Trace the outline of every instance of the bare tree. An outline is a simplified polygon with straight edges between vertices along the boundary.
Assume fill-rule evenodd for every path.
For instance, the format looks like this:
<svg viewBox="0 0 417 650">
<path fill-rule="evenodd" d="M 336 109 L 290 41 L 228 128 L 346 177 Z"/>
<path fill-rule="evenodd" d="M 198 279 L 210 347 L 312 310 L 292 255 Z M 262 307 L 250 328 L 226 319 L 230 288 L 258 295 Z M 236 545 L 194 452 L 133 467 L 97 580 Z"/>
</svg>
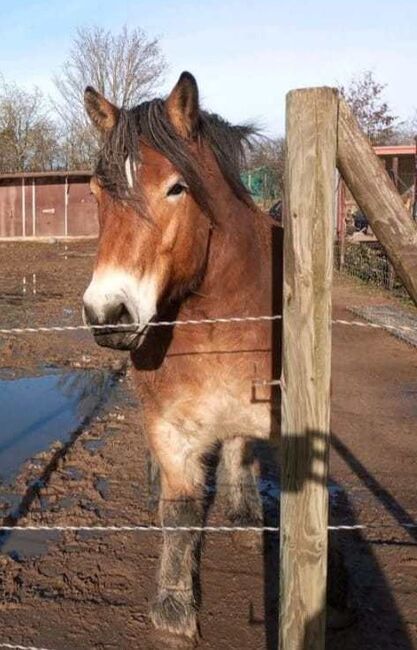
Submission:
<svg viewBox="0 0 417 650">
<path fill-rule="evenodd" d="M 360 125 L 373 144 L 378 145 L 390 143 L 395 134 L 395 124 L 398 118 L 393 115 L 389 106 L 383 98 L 383 92 L 386 86 L 376 81 L 371 71 L 366 71 L 352 78 L 347 87 L 340 86 L 340 91 L 350 106 Z"/>
<path fill-rule="evenodd" d="M 56 127 L 50 116 L 41 91 L 37 88 L 30 92 L 22 89 L 15 84 L 6 83 L 4 79 L 0 78 L 0 172 L 27 171 L 39 171 L 52 169 L 59 164 Z"/>
<path fill-rule="evenodd" d="M 415 144 L 417 135 L 417 110 L 415 110 L 414 115 L 400 124 L 396 129 L 391 143 L 394 144 Z"/>
<path fill-rule="evenodd" d="M 142 29 L 129 30 L 126 26 L 117 35 L 98 27 L 78 29 L 68 58 L 54 79 L 59 96 L 56 107 L 66 132 L 64 147 L 69 167 L 90 165 L 99 145 L 99 136 L 93 132 L 86 118 L 83 102 L 83 95 L 86 85 L 92 85 L 111 101 L 119 106 L 130 107 L 151 97 L 160 84 L 166 67 L 165 61 L 161 52 L 158 39 L 150 39 Z"/>
</svg>

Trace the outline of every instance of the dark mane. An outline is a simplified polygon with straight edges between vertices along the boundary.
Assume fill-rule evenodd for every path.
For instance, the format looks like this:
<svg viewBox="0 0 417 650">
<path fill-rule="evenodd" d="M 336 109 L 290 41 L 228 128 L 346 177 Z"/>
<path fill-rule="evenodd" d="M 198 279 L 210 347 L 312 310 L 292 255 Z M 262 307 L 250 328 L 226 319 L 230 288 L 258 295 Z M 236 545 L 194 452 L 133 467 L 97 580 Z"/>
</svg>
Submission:
<svg viewBox="0 0 417 650">
<path fill-rule="evenodd" d="M 196 160 L 185 140 L 177 135 L 167 117 L 163 100 L 155 99 L 128 110 L 122 108 L 117 124 L 107 137 L 103 145 L 96 172 L 99 181 L 113 197 L 124 201 L 128 200 L 141 201 L 140 188 L 129 188 L 126 175 L 125 165 L 126 157 L 130 159 L 133 173 L 133 165 L 139 162 L 139 147 L 138 138 L 142 138 L 145 142 L 165 156 L 178 170 L 186 182 L 194 199 L 205 212 L 212 215 L 210 196 L 204 182 L 204 178 Z M 250 143 L 250 138 L 256 131 L 251 125 L 233 126 L 217 115 L 201 111 L 198 137 L 203 138 L 213 151 L 222 174 L 236 196 L 247 204 L 252 205 L 250 194 L 242 182 L 240 176 L 245 157 L 245 149 Z"/>
</svg>

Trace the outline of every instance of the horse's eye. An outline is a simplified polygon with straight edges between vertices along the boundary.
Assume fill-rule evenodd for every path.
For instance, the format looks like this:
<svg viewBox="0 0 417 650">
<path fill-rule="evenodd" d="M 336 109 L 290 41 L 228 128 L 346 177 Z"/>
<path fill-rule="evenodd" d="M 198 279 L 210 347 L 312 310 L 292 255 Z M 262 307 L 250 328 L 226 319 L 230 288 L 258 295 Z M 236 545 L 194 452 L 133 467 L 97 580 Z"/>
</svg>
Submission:
<svg viewBox="0 0 417 650">
<path fill-rule="evenodd" d="M 180 183 L 176 183 L 168 190 L 167 195 L 168 196 L 174 196 L 179 195 L 186 190 L 186 186 Z"/>
</svg>

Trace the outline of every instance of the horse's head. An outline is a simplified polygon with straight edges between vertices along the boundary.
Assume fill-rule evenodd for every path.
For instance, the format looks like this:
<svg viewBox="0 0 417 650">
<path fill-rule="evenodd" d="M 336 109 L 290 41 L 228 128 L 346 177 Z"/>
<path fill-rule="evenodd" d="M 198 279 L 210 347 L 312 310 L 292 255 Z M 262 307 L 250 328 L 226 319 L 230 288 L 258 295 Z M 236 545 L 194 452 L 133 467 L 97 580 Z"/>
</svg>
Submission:
<svg viewBox="0 0 417 650">
<path fill-rule="evenodd" d="M 89 325 L 124 325 L 121 329 L 93 329 L 98 344 L 121 349 L 136 349 L 143 340 L 147 326 L 166 301 L 179 300 L 198 287 L 206 268 L 211 230 L 216 220 L 216 192 L 232 191 L 238 199 L 249 201 L 239 175 L 239 158 L 242 151 L 242 141 L 251 131 L 246 127 L 232 127 L 217 117 L 200 110 L 197 85 L 192 75 L 184 72 L 167 99 L 146 102 L 130 110 L 118 109 L 89 86 L 85 93 L 86 109 L 93 123 L 104 134 L 104 143 L 91 186 L 98 203 L 100 233 L 98 253 L 93 277 L 84 295 L 84 318 Z"/>
</svg>

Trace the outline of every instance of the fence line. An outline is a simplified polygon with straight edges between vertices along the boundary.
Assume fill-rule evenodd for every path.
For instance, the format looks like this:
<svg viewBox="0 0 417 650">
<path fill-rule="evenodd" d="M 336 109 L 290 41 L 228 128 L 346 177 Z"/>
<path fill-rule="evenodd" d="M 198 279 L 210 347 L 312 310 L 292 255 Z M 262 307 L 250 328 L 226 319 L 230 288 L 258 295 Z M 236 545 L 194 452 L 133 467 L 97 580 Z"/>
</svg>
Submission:
<svg viewBox="0 0 417 650">
<path fill-rule="evenodd" d="M 128 324 L 79 325 L 26 327 L 24 328 L 0 328 L 0 335 L 15 334 L 59 332 L 74 331 L 89 331 L 104 330 L 123 331 L 144 326 L 139 323 L 130 323 Z M 161 321 L 148 323 L 147 327 L 160 327 L 189 325 L 212 324 L 218 324 L 265 321 L 274 321 L 282 319 L 282 315 L 275 315 L 271 316 L 255 316 L 188 320 Z M 342 319 L 334 319 L 330 322 L 334 325 L 352 326 L 403 332 L 417 332 L 417 327 L 399 325 L 379 324 L 354 320 L 350 321 Z"/>
<path fill-rule="evenodd" d="M 174 532 L 203 532 L 207 533 L 226 532 L 255 532 L 259 533 L 267 532 L 276 533 L 280 531 L 280 527 L 274 526 L 163 526 L 151 525 L 147 526 L 135 525 L 107 526 L 77 526 L 73 525 L 59 526 L 37 525 L 39 526 L 0 526 L 0 532 L 11 532 L 15 531 L 24 532 L 52 532 L 56 531 L 65 532 Z M 326 528 L 330 531 L 336 531 L 341 530 L 345 531 L 366 530 L 394 529 L 399 528 L 412 529 L 417 528 L 417 523 L 405 523 L 400 522 L 395 524 L 352 524 L 330 525 Z"/>
<path fill-rule="evenodd" d="M 52 649 L 41 648 L 33 646 L 25 646 L 13 644 L 5 643 L 0 643 L 0 648 L 6 648 L 12 650 L 50 650 Z"/>
</svg>

